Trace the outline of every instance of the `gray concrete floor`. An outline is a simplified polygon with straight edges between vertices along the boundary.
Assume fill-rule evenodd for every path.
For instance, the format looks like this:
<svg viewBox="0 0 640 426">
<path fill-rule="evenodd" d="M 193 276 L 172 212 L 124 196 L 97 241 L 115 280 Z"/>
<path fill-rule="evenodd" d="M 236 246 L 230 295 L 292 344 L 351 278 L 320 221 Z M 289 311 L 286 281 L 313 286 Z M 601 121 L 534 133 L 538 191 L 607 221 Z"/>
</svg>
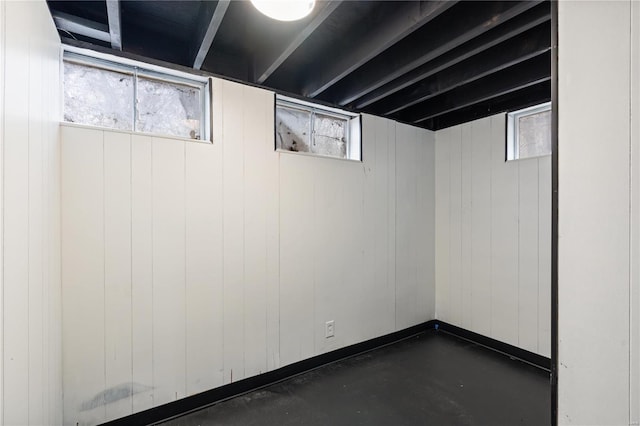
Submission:
<svg viewBox="0 0 640 426">
<path fill-rule="evenodd" d="M 550 424 L 550 396 L 549 373 L 501 354 L 442 332 L 430 331 L 395 344 L 331 364 L 259 390 L 223 402 L 165 423 L 164 426 L 179 426 L 214 425 L 237 426 L 271 425 L 284 426 L 303 425 L 307 426 L 404 425 L 503 425 L 507 426 L 524 425 L 542 426 Z"/>
</svg>

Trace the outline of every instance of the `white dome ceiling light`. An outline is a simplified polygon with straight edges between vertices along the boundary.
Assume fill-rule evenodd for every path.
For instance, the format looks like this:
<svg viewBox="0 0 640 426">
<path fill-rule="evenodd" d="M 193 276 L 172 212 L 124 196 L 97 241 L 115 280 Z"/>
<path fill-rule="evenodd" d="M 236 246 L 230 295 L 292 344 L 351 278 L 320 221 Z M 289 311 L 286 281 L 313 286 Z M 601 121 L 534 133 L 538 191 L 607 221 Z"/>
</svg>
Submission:
<svg viewBox="0 0 640 426">
<path fill-rule="evenodd" d="M 315 5 L 315 0 L 251 0 L 251 2 L 256 9 L 265 15 L 273 19 L 283 21 L 293 21 L 301 19 L 309 15 L 312 11 Z"/>
</svg>

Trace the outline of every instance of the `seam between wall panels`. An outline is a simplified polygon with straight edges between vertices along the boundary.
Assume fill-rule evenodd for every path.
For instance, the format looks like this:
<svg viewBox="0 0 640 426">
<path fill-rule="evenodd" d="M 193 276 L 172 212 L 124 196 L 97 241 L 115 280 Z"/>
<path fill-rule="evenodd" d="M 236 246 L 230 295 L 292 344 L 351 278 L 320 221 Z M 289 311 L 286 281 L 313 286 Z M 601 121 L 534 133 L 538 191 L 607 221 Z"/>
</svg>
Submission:
<svg viewBox="0 0 640 426">
<path fill-rule="evenodd" d="M 447 233 L 448 246 L 447 261 L 446 267 L 448 272 L 447 279 L 447 292 L 448 298 L 447 302 L 448 306 L 447 313 L 448 318 L 446 319 L 453 323 L 453 314 L 454 310 L 452 308 L 453 302 L 452 281 L 451 277 L 452 273 L 451 262 L 451 250 L 452 234 L 451 236 L 452 224 L 451 216 L 452 208 L 452 188 L 451 181 L 452 157 L 451 153 L 452 141 L 452 129 L 448 134 L 447 142 L 448 146 L 447 153 L 447 163 L 448 167 L 447 171 L 448 189 L 447 187 L 449 193 L 447 199 L 448 206 L 447 211 L 448 220 Z"/>
<path fill-rule="evenodd" d="M 46 95 L 45 101 L 40 104 L 40 114 L 41 118 L 40 127 L 41 138 L 40 181 L 41 190 L 40 197 L 41 230 L 40 241 L 41 262 L 42 266 L 41 271 L 41 283 L 40 287 L 41 301 L 41 311 L 40 326 L 42 331 L 41 342 L 41 378 L 40 376 L 41 387 L 46 390 L 41 393 L 41 409 L 40 420 L 44 422 L 47 411 L 45 408 L 47 399 L 49 392 L 48 371 L 46 367 L 46 362 L 49 358 L 48 349 L 48 333 L 46 329 L 46 323 L 45 319 L 48 318 L 48 302 L 49 296 L 45 289 L 49 287 L 48 278 L 50 274 L 48 269 L 49 263 L 49 259 L 48 240 L 45 236 L 49 228 L 49 218 L 47 215 L 47 207 L 48 192 L 45 185 L 45 171 L 47 171 L 47 163 L 49 150 L 46 115 L 44 106 L 49 104 L 49 100 L 45 88 L 44 76 L 40 75 L 40 81 L 43 95 Z M 41 64 L 41 68 L 44 68 L 44 60 Z"/>
<path fill-rule="evenodd" d="M 183 237 L 184 251 L 183 255 L 184 269 L 184 282 L 183 286 L 184 294 L 184 300 L 183 304 L 184 312 L 184 357 L 185 361 L 184 366 L 184 391 L 185 396 L 189 396 L 188 389 L 188 337 L 188 309 L 187 302 L 188 298 L 187 267 L 187 207 L 188 200 L 187 187 L 187 146 L 186 142 L 183 146 L 183 232 L 184 230 Z"/>
<path fill-rule="evenodd" d="M 493 161 L 494 163 L 493 154 L 493 119 L 489 119 L 489 165 L 490 170 L 489 179 L 489 256 L 489 268 L 490 272 L 489 277 L 489 291 L 490 295 L 489 302 L 489 335 L 493 337 L 493 289 L 494 285 L 493 268 L 493 176 L 494 172 Z"/>
<path fill-rule="evenodd" d="M 1 289 L 1 295 L 0 308 L 2 308 L 2 314 L 0 328 L 0 342 L 2 346 L 2 350 L 0 350 L 0 423 L 5 424 L 4 419 L 4 336 L 4 299 L 4 277 L 5 273 L 4 268 L 4 193 L 5 169 L 4 164 L 5 160 L 4 149 L 5 125 L 5 115 L 4 113 L 6 105 L 5 97 L 6 53 L 6 22 L 5 18 L 6 10 L 6 2 L 0 1 L 0 16 L 2 27 L 2 32 L 0 35 L 0 41 L 2 49 L 0 51 L 0 59 L 2 67 L 2 74 L 0 84 L 0 102 L 2 102 L 1 110 L 2 114 L 0 129 L 0 149 L 2 165 L 0 188 L 0 207 L 2 215 L 0 219 L 1 223 L 0 232 L 0 252 L 1 260 L 0 264 L 2 279 L 0 283 Z"/>
<path fill-rule="evenodd" d="M 463 146 L 463 133 L 462 126 L 458 126 L 459 128 L 459 175 L 459 192 L 460 196 L 459 213 L 459 234 L 460 238 L 459 243 L 459 263 L 458 267 L 460 280 L 459 282 L 460 294 L 460 303 L 459 307 L 460 313 L 459 324 L 465 326 L 465 292 L 464 277 L 463 256 L 464 249 L 463 244 L 463 225 L 464 221 L 463 216 L 463 187 L 464 183 L 463 174 L 463 152 L 462 154 Z"/>
<path fill-rule="evenodd" d="M 246 297 L 246 228 L 246 205 L 245 201 L 246 197 L 246 179 L 245 156 L 246 134 L 245 128 L 246 98 L 246 87 L 242 85 L 242 145 L 241 149 L 242 161 L 242 215 L 243 219 L 242 228 L 242 281 L 243 303 L 243 329 L 242 352 L 243 356 L 242 373 L 243 371 L 242 378 L 246 378 L 246 320 L 247 316 Z"/>
<path fill-rule="evenodd" d="M 517 264 L 516 262 L 517 270 L 517 306 L 518 308 L 516 317 L 517 325 L 516 341 L 518 346 L 520 346 L 520 320 L 521 306 L 520 291 L 521 279 L 520 275 L 521 265 L 521 252 L 520 248 L 521 236 L 520 230 L 521 214 L 521 191 L 520 184 L 521 180 L 520 171 L 520 162 L 517 165 L 517 183 L 516 187 L 517 191 L 517 206 L 516 210 L 517 214 Z"/>
<path fill-rule="evenodd" d="M 131 352 L 130 356 L 131 368 L 131 382 L 134 383 L 134 312 L 133 307 L 134 303 L 133 294 L 134 296 L 133 285 L 133 223 L 133 136 L 130 135 L 128 139 L 129 141 L 129 197 L 130 195 L 129 213 L 130 261 L 129 263 L 130 267 L 130 342 L 130 348 Z M 131 406 L 131 412 L 133 413 L 134 408 L 133 399 L 134 399 L 132 394 L 130 398 Z"/>
<path fill-rule="evenodd" d="M 224 122 L 225 124 L 224 89 L 226 82 L 219 79 L 218 92 L 220 99 L 220 140 L 221 150 L 220 154 L 221 160 L 220 162 L 222 171 L 221 172 L 221 221 L 222 229 L 221 227 L 222 262 L 221 266 L 222 272 L 221 295 L 222 301 L 221 306 L 222 322 L 221 345 L 222 351 L 221 355 L 222 363 L 222 384 L 225 385 L 225 373 L 226 369 L 225 364 L 226 357 L 225 350 L 225 326 L 226 322 L 225 313 L 225 250 L 224 251 L 225 243 L 225 182 L 225 142 L 224 133 L 225 129 Z M 212 100 L 212 112 L 213 110 L 213 98 Z"/>
<path fill-rule="evenodd" d="M 540 199 L 541 201 L 540 192 L 540 175 L 541 163 L 540 159 L 536 159 L 537 167 L 537 206 L 537 234 L 536 238 L 537 242 L 537 288 L 536 311 L 536 348 L 538 353 L 540 353 L 540 283 L 540 230 Z"/>
<path fill-rule="evenodd" d="M 397 144 L 397 123 L 393 120 L 393 125 L 394 147 L 393 146 L 394 153 L 394 194 L 393 199 L 394 221 L 394 242 L 393 240 L 394 248 L 394 330 L 397 330 L 398 321 L 397 320 L 397 287 L 398 283 L 397 276 L 397 208 Z M 387 139 L 389 134 L 389 122 L 387 122 Z"/>
<path fill-rule="evenodd" d="M 415 163 L 416 177 L 416 220 L 418 221 L 420 217 L 420 210 L 422 197 L 421 195 L 426 186 L 424 180 L 422 180 L 423 176 L 420 172 L 419 164 L 426 164 L 426 133 L 417 128 L 414 131 L 415 138 L 414 143 L 415 149 L 421 154 L 416 153 L 415 158 L 419 160 L 419 162 Z M 420 281 L 418 264 L 425 260 L 416 255 L 414 262 L 416 278 L 416 286 L 419 288 L 426 284 Z M 420 240 L 420 234 L 416 233 L 418 241 Z M 420 309 L 416 309 L 416 310 L 420 316 L 421 310 Z M 426 233 L 423 228 L 423 239 Z M 417 297 L 415 302 L 419 303 L 419 299 Z M 417 308 L 421 308 L 420 303 Z M 424 301 L 426 305 L 426 296 Z M 424 143 L 422 138 L 424 136 Z M 418 247 L 419 243 L 415 245 Z"/>
<path fill-rule="evenodd" d="M 155 250 L 155 234 L 154 195 L 154 145 L 153 138 L 150 138 L 150 170 L 151 200 L 151 250 L 151 380 L 152 388 L 155 389 L 155 320 L 154 322 L 155 314 L 155 290 L 155 269 L 154 264 L 155 258 L 154 254 Z M 155 406 L 156 393 L 153 390 L 152 395 L 152 406 Z"/>
<path fill-rule="evenodd" d="M 32 233 L 31 226 L 31 207 L 32 203 L 31 196 L 31 138 L 32 107 L 30 102 L 31 94 L 31 55 L 32 41 L 30 37 L 28 47 L 29 53 L 27 74 L 29 78 L 29 83 L 27 87 L 28 116 L 27 127 L 27 284 L 27 357 L 26 361 L 27 369 L 27 420 L 30 425 L 31 410 L 30 407 L 31 400 L 30 396 L 31 388 L 31 371 L 30 364 L 31 358 L 30 353 L 31 349 L 31 325 L 30 321 L 31 309 L 30 303 L 31 299 L 31 250 L 31 237 Z"/>
<path fill-rule="evenodd" d="M 105 132 L 102 130 L 102 150 L 101 154 L 102 166 L 102 235 L 102 247 L 103 251 L 102 255 L 103 266 L 102 277 L 103 295 L 103 338 L 104 362 L 103 366 L 104 372 L 104 385 L 106 388 L 107 378 L 107 335 L 106 331 L 107 317 L 106 277 L 106 197 L 106 186 L 105 163 Z M 105 418 L 106 420 L 106 404 L 103 396 L 102 406 Z"/>
<path fill-rule="evenodd" d="M 26 363 L 27 367 L 27 399 L 26 403 L 27 409 L 27 421 L 29 424 L 30 410 L 30 383 L 31 379 L 30 362 L 30 345 L 31 335 L 30 312 L 30 308 L 31 288 L 30 283 L 31 279 L 30 262 L 31 249 L 30 245 L 31 231 L 30 210 L 31 206 L 30 187 L 31 181 L 30 176 L 31 166 L 30 168 L 31 140 L 31 107 L 30 103 L 31 91 L 31 57 L 31 40 L 28 36 L 28 49 L 29 55 L 27 61 L 27 70 L 26 74 L 30 80 L 27 86 L 27 93 L 26 97 L 28 106 L 27 121 L 27 187 L 26 191 L 27 195 L 27 235 L 26 239 L 27 245 L 27 280 L 26 284 L 27 288 L 27 355 Z"/>
<path fill-rule="evenodd" d="M 633 125 L 633 82 L 632 78 L 633 64 L 633 49 L 634 45 L 633 40 L 633 24 L 632 3 L 630 0 L 629 5 L 629 82 L 629 112 L 628 116 L 629 120 L 629 138 L 628 143 L 629 153 L 628 157 L 629 187 L 629 203 L 628 218 L 629 222 L 628 245 L 628 279 L 628 330 L 629 336 L 628 340 L 629 344 L 628 359 L 628 399 L 628 422 L 631 423 L 632 418 L 633 402 L 631 398 L 633 394 L 631 375 L 633 368 L 633 333 L 634 329 L 632 319 L 633 321 L 633 257 L 634 253 L 633 248 L 633 198 L 633 151 L 632 147 Z"/>
<path fill-rule="evenodd" d="M 469 126 L 470 128 L 470 141 L 468 145 L 470 149 L 469 158 L 469 168 L 470 166 L 469 175 L 470 188 L 469 201 L 469 228 L 470 232 L 469 239 L 469 263 L 470 261 L 469 272 L 470 280 L 469 284 L 470 288 L 469 317 L 469 327 L 471 330 L 475 330 L 474 325 L 473 305 L 474 295 L 473 291 L 474 287 L 473 260 L 473 217 L 474 207 L 473 202 L 474 198 L 473 183 L 474 170 L 473 165 L 474 127 L 472 122 Z"/>
</svg>

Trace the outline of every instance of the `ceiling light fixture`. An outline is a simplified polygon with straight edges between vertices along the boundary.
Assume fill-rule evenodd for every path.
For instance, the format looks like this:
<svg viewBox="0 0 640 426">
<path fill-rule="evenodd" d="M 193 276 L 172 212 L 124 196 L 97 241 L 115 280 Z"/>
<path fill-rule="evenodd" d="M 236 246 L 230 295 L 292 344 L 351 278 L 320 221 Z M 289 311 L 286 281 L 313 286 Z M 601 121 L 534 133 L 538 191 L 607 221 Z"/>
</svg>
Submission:
<svg viewBox="0 0 640 426">
<path fill-rule="evenodd" d="M 301 19 L 309 15 L 312 11 L 315 5 L 315 0 L 251 0 L 251 2 L 256 9 L 270 18 L 282 21 L 293 21 Z"/>
</svg>

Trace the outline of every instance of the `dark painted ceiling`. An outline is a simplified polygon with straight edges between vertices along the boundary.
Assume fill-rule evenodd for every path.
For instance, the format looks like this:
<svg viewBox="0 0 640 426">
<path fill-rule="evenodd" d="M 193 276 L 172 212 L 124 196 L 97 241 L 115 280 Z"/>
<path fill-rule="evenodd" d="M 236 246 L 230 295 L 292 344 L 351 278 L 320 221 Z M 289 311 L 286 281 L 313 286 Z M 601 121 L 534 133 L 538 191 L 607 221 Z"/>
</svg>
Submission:
<svg viewBox="0 0 640 426">
<path fill-rule="evenodd" d="M 321 103 L 374 114 L 435 130 L 500 112 L 513 110 L 551 100 L 550 76 L 551 4 L 546 1 L 319 1 L 310 17 L 296 22 L 279 22 L 263 16 L 247 1 L 122 1 L 60 1 L 49 0 L 48 4 L 64 43 L 112 51 L 117 54 L 133 54 L 192 68 L 270 88 L 278 92 L 313 98 Z"/>
</svg>

